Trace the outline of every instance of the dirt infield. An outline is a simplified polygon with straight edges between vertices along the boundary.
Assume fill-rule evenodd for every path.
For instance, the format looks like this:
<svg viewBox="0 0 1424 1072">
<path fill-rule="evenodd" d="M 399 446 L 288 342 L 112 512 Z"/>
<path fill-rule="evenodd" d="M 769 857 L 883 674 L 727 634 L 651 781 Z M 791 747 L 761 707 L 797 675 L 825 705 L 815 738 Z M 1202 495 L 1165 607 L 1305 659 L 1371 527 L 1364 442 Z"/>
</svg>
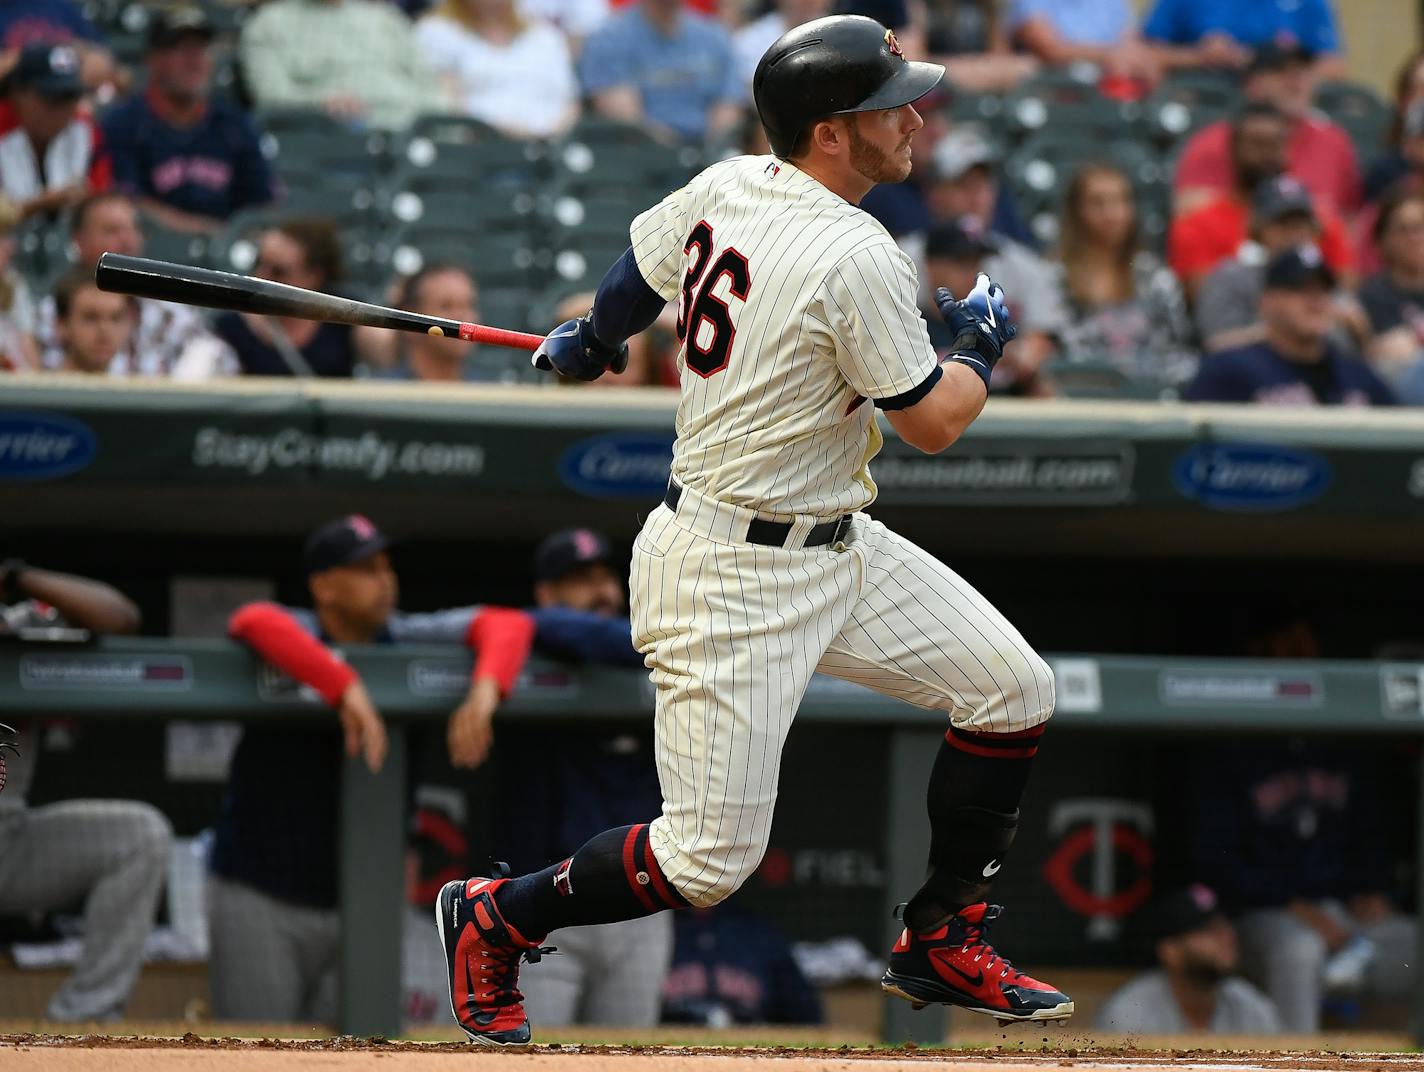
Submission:
<svg viewBox="0 0 1424 1072">
<path fill-rule="evenodd" d="M 929 1065 L 937 1072 L 1047 1072 L 1051 1069 L 1075 1068 L 1119 1072 L 1158 1067 L 1188 1072 L 1275 1072 L 1288 1069 L 1309 1072 L 1424 1072 L 1424 1058 L 1418 1054 L 1303 1051 L 1043 1047 L 1042 1051 L 1022 1046 L 970 1050 L 946 1048 L 865 1048 L 598 1046 L 551 1043 L 520 1052 L 486 1050 L 459 1043 L 421 1043 L 341 1038 L 324 1040 L 212 1039 L 190 1034 L 178 1039 L 36 1035 L 0 1035 L 0 1067 L 18 1072 L 258 1072 L 439 1072 L 443 1069 L 468 1069 L 477 1061 L 481 1072 L 844 1072 L 924 1072 Z"/>
</svg>

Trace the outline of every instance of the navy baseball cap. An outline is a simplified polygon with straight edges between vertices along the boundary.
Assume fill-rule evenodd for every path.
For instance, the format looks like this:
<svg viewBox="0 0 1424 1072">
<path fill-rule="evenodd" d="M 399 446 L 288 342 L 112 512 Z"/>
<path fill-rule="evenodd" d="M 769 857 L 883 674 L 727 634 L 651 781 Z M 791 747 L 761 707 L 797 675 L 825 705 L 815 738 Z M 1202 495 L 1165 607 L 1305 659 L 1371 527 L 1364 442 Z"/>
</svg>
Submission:
<svg viewBox="0 0 1424 1072">
<path fill-rule="evenodd" d="M 926 237 L 925 258 L 941 258 L 953 260 L 971 260 L 995 251 L 996 247 L 981 223 L 974 217 L 966 215 L 953 220 L 938 224 L 931 228 Z"/>
<path fill-rule="evenodd" d="M 1318 223 L 1313 201 L 1308 190 L 1298 179 L 1288 175 L 1280 175 L 1259 183 L 1252 197 L 1252 216 L 1258 222 L 1275 222 L 1290 216 L 1304 216 Z"/>
<path fill-rule="evenodd" d="M 1315 57 L 1315 53 L 1299 41 L 1294 39 L 1268 41 L 1254 52 L 1248 64 L 1246 71 L 1247 76 L 1264 71 L 1276 71 L 1292 65 L 1310 63 Z"/>
<path fill-rule="evenodd" d="M 1153 916 L 1154 921 L 1153 934 L 1157 940 L 1165 940 L 1192 933 L 1205 927 L 1218 917 L 1223 915 L 1217 896 L 1213 890 L 1201 883 L 1195 883 L 1168 895 L 1160 901 Z"/>
<path fill-rule="evenodd" d="M 171 47 L 188 37 L 195 37 L 210 42 L 216 35 L 215 28 L 204 11 L 198 7 L 180 5 L 163 8 L 153 15 L 149 24 L 147 42 L 148 49 L 161 49 Z"/>
<path fill-rule="evenodd" d="M 1331 288 L 1336 285 L 1337 279 L 1335 272 L 1324 259 L 1318 247 L 1311 245 L 1285 250 L 1275 256 L 1267 265 L 1264 277 L 1264 289 L 1300 290 L 1312 282 L 1320 282 Z"/>
<path fill-rule="evenodd" d="M 360 514 L 351 514 L 324 524 L 310 534 L 303 548 L 303 565 L 308 575 L 361 561 L 389 547 L 389 540 L 368 518 Z"/>
<path fill-rule="evenodd" d="M 610 543 L 602 533 L 586 528 L 560 530 L 544 539 L 534 553 L 534 571 L 536 580 L 541 582 L 558 580 L 586 565 L 601 562 L 607 564 L 612 561 L 612 549 Z"/>
<path fill-rule="evenodd" d="M 10 85 L 16 89 L 29 89 L 49 98 L 80 98 L 83 94 L 84 88 L 79 76 L 80 62 L 77 51 L 69 44 L 43 43 L 30 43 L 24 47 L 10 75 Z"/>
</svg>

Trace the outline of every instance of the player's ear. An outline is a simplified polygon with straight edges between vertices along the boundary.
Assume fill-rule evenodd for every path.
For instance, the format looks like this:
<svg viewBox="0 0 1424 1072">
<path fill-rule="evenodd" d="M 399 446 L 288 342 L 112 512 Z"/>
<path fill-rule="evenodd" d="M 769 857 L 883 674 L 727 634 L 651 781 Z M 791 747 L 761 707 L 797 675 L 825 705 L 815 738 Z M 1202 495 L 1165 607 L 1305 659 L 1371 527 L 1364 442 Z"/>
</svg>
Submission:
<svg viewBox="0 0 1424 1072">
<path fill-rule="evenodd" d="M 810 135 L 811 143 L 826 155 L 837 156 L 847 151 L 848 139 L 845 127 L 845 118 L 836 116 L 814 122 Z"/>
</svg>

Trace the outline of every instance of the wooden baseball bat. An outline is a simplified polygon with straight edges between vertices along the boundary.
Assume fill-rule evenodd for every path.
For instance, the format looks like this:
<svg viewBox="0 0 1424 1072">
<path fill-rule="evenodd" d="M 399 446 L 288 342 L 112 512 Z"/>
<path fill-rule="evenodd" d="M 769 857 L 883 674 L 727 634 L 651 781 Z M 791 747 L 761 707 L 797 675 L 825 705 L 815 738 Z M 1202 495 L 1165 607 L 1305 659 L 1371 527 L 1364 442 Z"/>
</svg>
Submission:
<svg viewBox="0 0 1424 1072">
<path fill-rule="evenodd" d="M 244 275 L 107 252 L 101 254 L 95 272 L 96 285 L 102 290 L 205 307 L 276 316 L 361 325 L 460 338 L 472 342 L 535 351 L 543 341 L 542 336 L 409 312 Z"/>
</svg>

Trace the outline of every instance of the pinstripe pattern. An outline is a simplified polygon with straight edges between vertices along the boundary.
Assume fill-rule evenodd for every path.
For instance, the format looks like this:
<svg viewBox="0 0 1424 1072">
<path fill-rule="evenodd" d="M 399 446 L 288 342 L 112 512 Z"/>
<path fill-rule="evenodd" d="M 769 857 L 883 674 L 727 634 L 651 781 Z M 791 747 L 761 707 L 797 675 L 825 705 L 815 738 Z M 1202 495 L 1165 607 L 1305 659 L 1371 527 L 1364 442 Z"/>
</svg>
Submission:
<svg viewBox="0 0 1424 1072">
<path fill-rule="evenodd" d="M 745 301 L 731 296 L 724 276 L 711 292 L 728 304 L 735 333 L 727 369 L 705 378 L 687 370 L 684 353 L 678 357 L 682 388 L 672 471 L 681 484 L 779 520 L 795 513 L 831 517 L 863 508 L 875 498 L 867 463 L 881 443 L 870 405 L 851 408 L 857 397 L 890 397 L 919 385 L 935 367 L 935 357 L 916 305 L 914 267 L 879 223 L 791 165 L 768 157 L 740 157 L 715 165 L 633 221 L 630 235 L 639 269 L 651 288 L 668 300 L 678 300 L 687 260 L 682 250 L 688 234 L 703 219 L 713 227 L 714 257 L 732 247 L 747 257 L 752 281 Z M 705 344 L 711 324 L 699 324 Z"/>
<path fill-rule="evenodd" d="M 658 294 L 680 301 L 687 235 L 702 220 L 713 228 L 714 256 L 734 247 L 749 263 L 751 282 L 745 301 L 729 297 L 724 279 L 713 293 L 727 302 L 735 335 L 727 368 L 705 378 L 680 366 L 682 386 L 672 473 L 684 487 L 676 512 L 659 505 L 634 544 L 630 589 L 634 638 L 656 685 L 656 758 L 664 799 L 663 813 L 648 826 L 648 841 L 666 880 L 693 906 L 713 905 L 734 891 L 758 866 L 767 845 L 774 810 L 782 748 L 811 674 L 817 670 L 949 715 L 952 726 L 979 733 L 1019 733 L 1045 722 L 1054 708 L 1052 672 L 1004 617 L 947 566 L 859 512 L 842 544 L 807 549 L 803 542 L 813 524 L 867 506 L 876 494 L 867 466 L 881 444 L 872 405 L 854 405 L 858 398 L 896 395 L 919 385 L 934 368 L 934 356 L 915 306 L 915 270 L 877 223 L 786 162 L 746 156 L 716 165 L 634 221 L 631 237 L 641 273 Z M 783 548 L 746 543 L 747 523 L 758 516 L 793 523 Z"/>
</svg>

